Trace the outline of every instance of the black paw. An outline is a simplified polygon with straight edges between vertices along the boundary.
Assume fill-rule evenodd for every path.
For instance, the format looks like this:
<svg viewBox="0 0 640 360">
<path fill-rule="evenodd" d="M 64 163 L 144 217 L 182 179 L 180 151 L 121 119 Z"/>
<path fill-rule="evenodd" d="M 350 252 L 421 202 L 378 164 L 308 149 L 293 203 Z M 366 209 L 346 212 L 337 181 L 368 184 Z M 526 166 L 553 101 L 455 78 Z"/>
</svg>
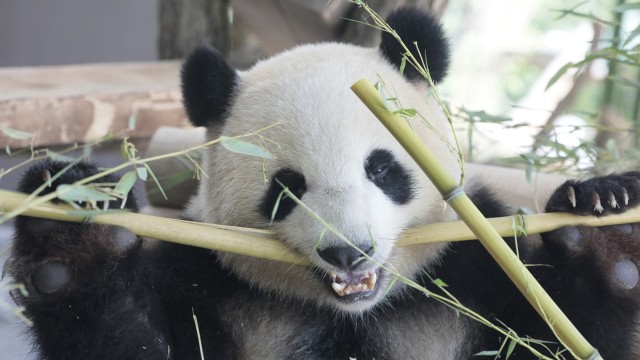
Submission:
<svg viewBox="0 0 640 360">
<path fill-rule="evenodd" d="M 35 191 L 45 183 L 45 187 L 38 194 L 44 195 L 56 190 L 59 185 L 66 184 L 71 184 L 88 177 L 98 174 L 100 171 L 96 165 L 86 162 L 81 162 L 71 165 L 70 163 L 48 159 L 45 159 L 35 164 L 28 169 L 22 177 L 18 185 L 18 191 L 29 194 Z M 118 177 L 108 174 L 92 182 L 107 183 L 117 183 Z M 129 194 L 124 207 L 136 211 L 137 207 L 133 194 Z M 98 207 L 101 208 L 120 208 L 122 204 L 119 200 L 115 200 Z"/>
<path fill-rule="evenodd" d="M 572 291 L 587 294 L 605 288 L 613 291 L 632 294 L 640 293 L 640 274 L 639 270 L 640 262 L 640 223 L 600 227 L 591 227 L 583 226 L 567 227 L 542 235 L 546 245 L 556 259 L 553 265 L 561 269 L 572 279 L 571 283 Z"/>
<path fill-rule="evenodd" d="M 71 184 L 99 173 L 99 169 L 93 163 L 80 162 L 71 166 L 70 163 L 46 159 L 35 164 L 26 171 L 18 185 L 18 191 L 29 194 L 44 186 L 38 194 L 45 195 L 54 191 L 62 184 Z M 69 223 L 46 219 L 23 217 L 18 217 L 16 224 L 16 231 L 20 234 L 32 238 L 42 238 L 50 234 L 61 231 L 70 226 Z M 120 198 L 110 201 L 99 201 L 94 204 L 96 209 L 120 209 L 122 204 Z M 124 207 L 130 210 L 137 211 L 137 206 L 133 194 L 129 194 Z M 118 182 L 118 177 L 111 175 L 107 175 L 98 179 L 94 182 L 114 184 Z M 76 202 L 79 208 L 89 210 L 89 204 L 85 202 Z M 57 199 L 52 202 L 59 202 Z"/>
<path fill-rule="evenodd" d="M 12 256 L 9 270 L 17 281 L 26 284 L 29 291 L 44 294 L 54 293 L 73 284 L 79 285 L 91 282 L 91 278 L 99 277 L 104 271 L 105 267 L 115 270 L 118 261 L 139 249 L 141 240 L 129 230 L 119 227 L 87 223 L 73 223 L 22 216 L 18 216 L 15 222 L 15 234 L 12 250 Z M 59 185 L 72 183 L 98 173 L 99 169 L 94 164 L 80 163 L 71 166 L 67 163 L 50 160 L 45 160 L 34 165 L 26 171 L 19 185 L 19 191 L 31 193 L 45 184 L 40 196 L 56 190 Z M 99 204 L 100 208 L 120 208 L 120 199 Z M 102 183 L 118 183 L 116 176 L 106 176 L 95 181 Z M 136 205 L 132 195 L 127 198 L 126 207 L 135 211 Z"/>
<path fill-rule="evenodd" d="M 621 213 L 630 208 L 637 206 L 640 201 L 640 172 L 633 171 L 618 175 L 613 175 L 598 177 L 584 181 L 580 181 L 570 180 L 566 182 L 556 190 L 549 200 L 546 207 L 546 212 L 569 212 L 581 215 L 591 215 L 602 216 L 611 213 Z"/>
</svg>

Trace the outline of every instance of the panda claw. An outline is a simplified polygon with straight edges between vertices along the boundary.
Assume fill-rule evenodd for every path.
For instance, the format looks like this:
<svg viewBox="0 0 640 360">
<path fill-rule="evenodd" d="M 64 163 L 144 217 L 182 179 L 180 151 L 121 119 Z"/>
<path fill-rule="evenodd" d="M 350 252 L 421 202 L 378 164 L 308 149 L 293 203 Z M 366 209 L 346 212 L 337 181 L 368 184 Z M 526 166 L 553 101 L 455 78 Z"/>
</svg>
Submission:
<svg viewBox="0 0 640 360">
<path fill-rule="evenodd" d="M 623 195 L 623 199 L 624 205 L 628 205 L 629 203 L 629 197 L 627 189 L 623 187 L 622 189 Z"/>
<path fill-rule="evenodd" d="M 614 194 L 610 190 L 609 195 L 609 201 L 608 201 L 610 206 L 614 209 L 616 208 L 620 208 L 620 207 L 616 199 Z"/>
<path fill-rule="evenodd" d="M 595 191 L 592 196 L 592 199 L 594 207 L 594 211 L 601 213 L 604 211 L 604 208 L 601 203 L 600 197 Z"/>
<path fill-rule="evenodd" d="M 52 177 L 50 171 L 47 169 L 45 169 L 43 173 L 43 181 L 48 184 L 46 185 L 50 188 L 52 185 L 51 181 Z"/>
<path fill-rule="evenodd" d="M 577 204 L 576 203 L 576 196 L 574 188 L 572 186 L 568 186 L 567 189 L 567 193 L 568 199 L 571 204 L 573 208 L 575 208 Z"/>
</svg>

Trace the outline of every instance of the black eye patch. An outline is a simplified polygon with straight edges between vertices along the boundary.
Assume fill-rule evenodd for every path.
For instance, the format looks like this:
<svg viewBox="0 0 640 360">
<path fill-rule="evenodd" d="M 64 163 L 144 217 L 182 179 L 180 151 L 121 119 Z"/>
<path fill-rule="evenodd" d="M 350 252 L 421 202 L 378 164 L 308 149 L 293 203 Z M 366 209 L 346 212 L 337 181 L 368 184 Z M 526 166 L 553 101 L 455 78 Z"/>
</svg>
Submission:
<svg viewBox="0 0 640 360">
<path fill-rule="evenodd" d="M 307 189 L 304 176 L 300 173 L 287 168 L 283 168 L 276 173 L 272 178 L 269 187 L 262 200 L 260 207 L 260 213 L 266 218 L 270 220 L 272 219 L 273 212 L 279 197 L 280 199 L 273 220 L 278 221 L 282 220 L 291 213 L 297 204 L 290 198 L 284 194 L 280 197 L 283 190 L 282 184 L 286 187 L 299 199 Z"/>
<path fill-rule="evenodd" d="M 408 203 L 415 196 L 413 179 L 406 169 L 398 162 L 395 159 L 392 153 L 386 150 L 376 149 L 369 155 L 364 164 L 364 167 L 367 178 L 383 191 L 394 203 L 401 205 Z"/>
</svg>

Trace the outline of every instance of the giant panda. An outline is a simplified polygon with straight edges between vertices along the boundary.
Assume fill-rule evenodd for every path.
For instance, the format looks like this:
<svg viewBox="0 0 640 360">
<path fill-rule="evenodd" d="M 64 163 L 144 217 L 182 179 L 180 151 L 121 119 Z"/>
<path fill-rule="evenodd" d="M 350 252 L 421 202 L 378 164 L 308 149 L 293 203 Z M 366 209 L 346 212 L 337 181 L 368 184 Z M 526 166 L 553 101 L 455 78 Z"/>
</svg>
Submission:
<svg viewBox="0 0 640 360">
<path fill-rule="evenodd" d="M 418 110 L 431 125 L 412 120 L 413 127 L 453 176 L 460 177 L 460 166 L 442 138 L 449 127 L 440 107 L 428 94 L 428 84 L 411 68 L 400 71 L 402 51 L 393 38 L 384 33 L 378 49 L 335 43 L 300 46 L 263 61 L 244 72 L 233 70 L 219 52 L 209 47 L 198 48 L 183 62 L 182 83 L 185 107 L 192 124 L 206 128 L 208 139 L 256 133 L 255 141 L 266 148 L 273 158 L 261 159 L 214 146 L 207 149 L 201 166 L 206 174 L 186 211 L 187 218 L 204 222 L 271 229 L 283 243 L 309 258 L 311 266 L 300 266 L 167 243 L 143 248 L 141 239 L 125 229 L 89 223 L 75 224 L 19 216 L 9 273 L 29 291 L 14 294 L 33 321 L 32 333 L 40 355 L 49 359 L 472 359 L 476 353 L 499 351 L 516 359 L 538 358 L 522 346 L 511 349 L 499 333 L 401 282 L 387 268 L 437 293 L 448 292 L 466 306 L 498 325 L 505 324 L 521 336 L 550 341 L 536 348 L 548 356 L 562 350 L 548 328 L 477 241 L 394 247 L 400 232 L 413 226 L 455 219 L 456 215 L 400 146 L 348 89 L 360 78 L 381 79 L 405 107 Z M 632 224 L 601 228 L 571 227 L 527 239 L 519 238 L 519 253 L 538 279 L 605 359 L 638 359 L 634 346 L 635 320 L 638 310 L 638 277 L 640 226 Z M 546 211 L 566 211 L 591 217 L 622 212 L 640 203 L 640 172 L 630 172 L 580 181 L 570 180 L 557 189 L 546 206 Z M 415 43 L 428 63 L 433 81 L 441 82 L 447 71 L 449 47 L 438 21 L 417 9 L 400 9 L 387 19 L 407 44 Z M 20 182 L 20 190 L 29 194 L 50 178 L 54 183 L 43 192 L 98 172 L 96 164 L 80 163 L 56 177 L 67 164 L 48 159 L 31 167 Z M 467 180 L 466 191 L 486 217 L 510 214 L 499 193 L 479 180 Z M 280 197 L 284 187 L 355 245 L 348 245 L 290 197 Z M 135 212 L 136 202 L 131 196 L 125 205 Z M 116 182 L 110 176 L 99 181 Z"/>
</svg>

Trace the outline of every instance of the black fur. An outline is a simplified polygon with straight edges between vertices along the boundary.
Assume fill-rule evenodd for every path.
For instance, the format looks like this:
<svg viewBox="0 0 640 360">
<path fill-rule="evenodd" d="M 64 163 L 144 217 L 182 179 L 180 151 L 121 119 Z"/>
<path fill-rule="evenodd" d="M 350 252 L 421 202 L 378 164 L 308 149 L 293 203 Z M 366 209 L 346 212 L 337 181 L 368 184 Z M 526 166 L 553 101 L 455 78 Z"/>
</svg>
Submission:
<svg viewBox="0 0 640 360">
<path fill-rule="evenodd" d="M 224 57 L 217 49 L 206 46 L 202 46 L 193 51 L 183 64 L 181 75 L 181 82 L 184 105 L 191 123 L 195 126 L 211 126 L 218 122 L 222 121 L 233 100 L 234 93 L 239 81 L 237 73 L 226 61 Z"/>
<path fill-rule="evenodd" d="M 434 83 L 439 83 L 446 76 L 449 65 L 449 48 L 448 41 L 437 19 L 426 13 L 415 8 L 401 8 L 392 13 L 387 19 L 387 23 L 394 29 L 417 60 L 423 59 L 427 64 L 430 75 Z M 392 35 L 383 32 L 380 47 L 382 54 L 395 66 L 400 67 L 405 50 Z M 404 71 L 404 76 L 410 80 L 423 79 L 422 75 L 407 61 Z"/>
<path fill-rule="evenodd" d="M 269 187 L 260 204 L 260 213 L 267 219 L 275 221 L 282 220 L 291 213 L 297 204 L 295 201 L 283 193 L 283 186 L 287 187 L 299 200 L 306 191 L 306 182 L 304 176 L 299 172 L 286 168 L 280 170 L 273 176 Z M 277 211 L 273 214 L 274 209 Z M 279 204 L 277 199 L 280 199 Z"/>
<path fill-rule="evenodd" d="M 365 162 L 364 167 L 367 178 L 373 182 L 378 187 L 396 204 L 402 205 L 407 203 L 415 197 L 414 183 L 411 176 L 408 172 L 394 157 L 388 150 L 377 149 L 372 151 Z"/>
<path fill-rule="evenodd" d="M 243 320 L 250 329 L 253 322 L 271 318 L 298 319 L 305 325 L 286 340 L 288 359 L 397 358 L 385 336 L 386 332 L 420 316 L 430 318 L 453 310 L 416 291 L 390 301 L 388 306 L 376 308 L 358 317 L 343 317 L 329 310 L 256 290 L 218 266 L 215 252 L 171 244 L 162 244 L 144 252 L 138 244 L 118 249 L 113 238 L 118 233 L 100 225 L 60 223 L 44 232 L 17 226 L 10 272 L 18 282 L 25 284 L 31 294 L 25 297 L 16 292 L 15 297 L 34 321 L 33 334 L 45 359 L 200 359 L 200 348 L 194 320 L 196 315 L 205 357 L 239 360 L 240 345 L 229 328 Z M 551 265 L 530 268 L 581 331 L 607 359 L 634 359 L 638 356 L 632 352 L 640 286 L 625 290 L 617 284 L 612 269 L 621 260 L 631 260 L 638 266 L 640 259 L 640 224 L 613 227 L 564 229 L 544 235 L 540 246 L 520 255 L 526 263 Z M 435 267 L 416 281 L 437 292 L 430 279 L 439 278 L 448 284 L 447 290 L 463 303 L 491 320 L 506 323 L 521 335 L 529 335 L 538 339 L 553 340 L 553 335 L 477 241 L 455 243 Z M 468 319 L 463 319 L 472 333 L 461 349 L 465 359 L 480 351 L 499 349 L 503 340 L 496 333 Z M 595 182 L 612 191 L 628 185 L 629 197 L 639 198 L 640 190 L 633 186 L 639 178 L 628 172 L 626 179 L 614 176 L 573 183 L 577 190 L 592 189 Z M 507 215 L 506 208 L 487 188 L 480 188 L 470 195 L 486 216 Z M 22 180 L 23 190 L 31 190 L 41 182 L 44 167 L 60 169 L 60 163 L 40 163 L 26 173 L 36 178 Z M 64 180 L 70 182 L 94 173 L 96 167 L 79 163 Z M 72 277 L 61 286 L 57 281 L 35 279 L 53 268 L 56 275 L 61 268 Z M 511 357 L 519 359 L 534 359 L 529 352 L 517 347 Z M 557 201 L 565 190 L 562 186 L 552 197 L 548 207 L 562 206 Z M 579 213 L 591 208 L 591 202 L 577 202 L 575 211 Z M 47 291 L 40 291 L 34 282 L 43 281 Z M 519 238 L 520 248 L 526 247 L 530 239 Z M 38 228 L 43 220 L 34 219 L 30 226 Z M 548 343 L 553 352 L 556 345 Z M 506 239 L 513 246 L 514 239 Z"/>
</svg>

